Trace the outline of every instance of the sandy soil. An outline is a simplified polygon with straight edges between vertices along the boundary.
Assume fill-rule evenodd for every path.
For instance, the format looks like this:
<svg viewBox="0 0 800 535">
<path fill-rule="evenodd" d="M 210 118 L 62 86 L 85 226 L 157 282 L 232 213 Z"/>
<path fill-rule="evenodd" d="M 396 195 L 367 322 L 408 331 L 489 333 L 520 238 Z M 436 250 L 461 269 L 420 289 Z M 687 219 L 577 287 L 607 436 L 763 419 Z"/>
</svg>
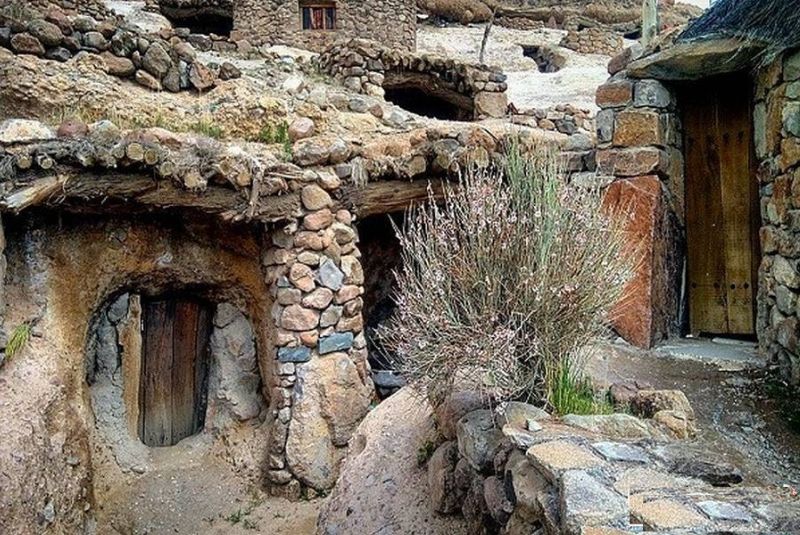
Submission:
<svg viewBox="0 0 800 535">
<path fill-rule="evenodd" d="M 254 486 L 250 485 L 225 462 L 204 456 L 195 456 L 181 448 L 163 448 L 157 468 L 141 476 L 133 485 L 115 489 L 103 497 L 97 512 L 97 533 L 126 535 L 151 534 L 207 534 L 211 535 L 263 533 L 273 535 L 310 535 L 314 533 L 317 516 L 324 499 L 294 502 L 269 496 Z"/>
<path fill-rule="evenodd" d="M 594 94 L 597 87 L 609 78 L 606 66 L 611 57 L 602 55 L 583 55 L 562 47 L 557 48 L 567 59 L 565 67 L 554 73 L 540 73 L 534 60 L 523 56 L 523 45 L 557 47 L 566 31 L 545 29 L 532 31 L 514 30 L 495 25 L 491 30 L 486 52 L 486 62 L 501 68 L 508 76 L 508 93 L 510 101 L 520 110 L 532 108 L 545 108 L 568 103 L 590 110 L 596 110 Z M 453 25 L 441 28 L 430 25 L 419 25 L 417 36 L 418 51 L 443 55 L 466 61 L 477 62 L 485 25 Z"/>
</svg>

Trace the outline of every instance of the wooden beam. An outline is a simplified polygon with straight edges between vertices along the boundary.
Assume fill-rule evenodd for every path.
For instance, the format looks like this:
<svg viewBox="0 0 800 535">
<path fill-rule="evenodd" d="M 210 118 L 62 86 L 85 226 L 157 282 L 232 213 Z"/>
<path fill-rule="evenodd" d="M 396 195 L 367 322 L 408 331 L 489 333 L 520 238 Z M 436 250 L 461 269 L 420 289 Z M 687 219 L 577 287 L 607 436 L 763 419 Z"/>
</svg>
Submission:
<svg viewBox="0 0 800 535">
<path fill-rule="evenodd" d="M 187 191 L 168 180 L 159 180 L 140 174 L 131 174 L 104 171 L 100 172 L 85 172 L 68 179 L 61 176 L 51 176 L 37 179 L 23 185 L 0 201 L 0 208 L 18 213 L 26 208 L 36 205 L 55 207 L 68 203 L 74 206 L 96 207 L 112 201 L 118 201 L 115 206 L 129 204 L 136 207 L 149 207 L 162 209 L 179 208 L 190 209 L 213 215 L 217 215 L 227 220 L 244 220 L 249 200 L 244 192 L 210 185 L 204 192 Z M 262 196 L 256 200 L 250 211 L 253 219 L 268 222 L 279 221 L 298 214 L 300 206 L 299 194 L 293 193 L 281 196 Z"/>
<path fill-rule="evenodd" d="M 446 181 L 442 179 L 408 181 L 396 180 L 370 183 L 362 187 L 352 186 L 346 190 L 341 202 L 343 206 L 352 210 L 356 215 L 360 217 L 404 211 L 411 206 L 426 202 L 429 198 L 429 186 L 434 199 L 439 200 L 443 199 Z"/>
</svg>

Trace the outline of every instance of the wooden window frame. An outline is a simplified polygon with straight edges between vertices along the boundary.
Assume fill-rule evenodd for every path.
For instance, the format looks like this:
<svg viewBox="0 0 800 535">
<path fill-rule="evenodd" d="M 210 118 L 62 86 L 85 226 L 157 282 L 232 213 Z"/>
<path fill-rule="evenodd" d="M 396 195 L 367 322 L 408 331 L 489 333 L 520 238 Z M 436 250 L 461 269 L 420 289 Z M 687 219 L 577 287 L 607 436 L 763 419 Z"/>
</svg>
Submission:
<svg viewBox="0 0 800 535">
<path fill-rule="evenodd" d="M 337 10 L 335 2 L 315 2 L 314 0 L 307 2 L 300 1 L 300 22 L 302 31 L 333 31 L 337 29 Z M 315 13 L 317 13 L 321 22 L 321 26 L 314 26 Z"/>
</svg>

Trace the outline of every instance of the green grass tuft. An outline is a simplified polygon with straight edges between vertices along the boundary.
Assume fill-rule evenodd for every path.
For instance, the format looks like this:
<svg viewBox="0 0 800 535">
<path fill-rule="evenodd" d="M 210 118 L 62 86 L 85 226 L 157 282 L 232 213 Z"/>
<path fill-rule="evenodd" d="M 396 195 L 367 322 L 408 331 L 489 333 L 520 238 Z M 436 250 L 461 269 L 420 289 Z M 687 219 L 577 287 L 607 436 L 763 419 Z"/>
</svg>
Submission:
<svg viewBox="0 0 800 535">
<path fill-rule="evenodd" d="M 15 328 L 10 337 L 5 350 L 6 356 L 9 360 L 12 358 L 22 350 L 29 340 L 31 332 L 31 327 L 29 323 L 22 323 Z"/>
<path fill-rule="evenodd" d="M 565 363 L 561 368 L 552 387 L 549 400 L 555 412 L 560 415 L 573 414 L 587 415 L 594 414 L 609 414 L 613 412 L 613 406 L 607 401 L 598 401 L 589 380 L 583 377 L 576 376 L 570 368 L 569 364 Z"/>
</svg>

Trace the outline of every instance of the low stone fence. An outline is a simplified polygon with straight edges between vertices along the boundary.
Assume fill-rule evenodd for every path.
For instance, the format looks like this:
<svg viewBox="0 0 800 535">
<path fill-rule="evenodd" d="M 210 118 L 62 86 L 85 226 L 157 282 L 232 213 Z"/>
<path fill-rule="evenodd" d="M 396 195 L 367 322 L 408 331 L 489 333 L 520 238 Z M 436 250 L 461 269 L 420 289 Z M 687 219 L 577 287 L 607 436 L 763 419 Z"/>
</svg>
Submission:
<svg viewBox="0 0 800 535">
<path fill-rule="evenodd" d="M 611 30 L 606 30 L 599 27 L 593 27 L 580 30 L 570 30 L 561 42 L 561 46 L 571 49 L 584 54 L 601 54 L 613 56 L 620 52 L 624 46 L 624 42 L 622 36 Z"/>
<path fill-rule="evenodd" d="M 238 78 L 242 74 L 233 64 L 226 62 L 219 66 L 208 66 L 197 60 L 197 54 L 188 30 L 181 34 L 171 31 L 162 37 L 158 35 L 142 35 L 127 29 L 119 28 L 113 20 L 97 21 L 87 16 L 68 17 L 62 12 L 53 10 L 44 17 L 22 23 L 10 20 L 0 20 L 0 47 L 5 47 L 17 54 L 27 54 L 57 61 L 65 62 L 80 53 L 98 54 L 104 61 L 108 74 L 122 78 L 131 78 L 144 87 L 156 91 L 166 90 L 172 92 L 190 89 L 205 90 L 212 88 L 219 80 Z M 208 49 L 214 48 L 214 44 L 208 37 L 201 42 L 208 40 Z"/>
<path fill-rule="evenodd" d="M 788 532 L 797 529 L 798 520 L 787 510 L 769 509 L 777 499 L 762 489 L 735 488 L 744 478 L 738 468 L 718 460 L 713 452 L 699 451 L 678 440 L 693 433 L 694 413 L 681 391 L 642 390 L 630 393 L 628 410 L 646 419 L 624 414 L 585 416 L 569 415 L 558 421 L 534 406 L 512 401 L 493 410 L 485 409 L 478 394 L 464 392 L 451 395 L 437 411 L 438 427 L 447 441 L 440 445 L 428 462 L 429 493 L 433 509 L 442 514 L 464 514 L 469 533 L 544 534 L 613 534 L 645 531 L 661 533 Z"/>
<path fill-rule="evenodd" d="M 423 75 L 431 79 L 429 83 L 444 91 L 448 91 L 467 100 L 474 109 L 475 118 L 506 116 L 508 106 L 506 76 L 498 69 L 486 66 L 460 63 L 454 60 L 428 54 L 421 55 L 395 49 L 384 48 L 378 44 L 367 40 L 355 39 L 332 46 L 321 54 L 318 61 L 320 70 L 332 76 L 352 90 L 370 95 L 382 96 L 388 75 L 403 76 Z"/>
</svg>

